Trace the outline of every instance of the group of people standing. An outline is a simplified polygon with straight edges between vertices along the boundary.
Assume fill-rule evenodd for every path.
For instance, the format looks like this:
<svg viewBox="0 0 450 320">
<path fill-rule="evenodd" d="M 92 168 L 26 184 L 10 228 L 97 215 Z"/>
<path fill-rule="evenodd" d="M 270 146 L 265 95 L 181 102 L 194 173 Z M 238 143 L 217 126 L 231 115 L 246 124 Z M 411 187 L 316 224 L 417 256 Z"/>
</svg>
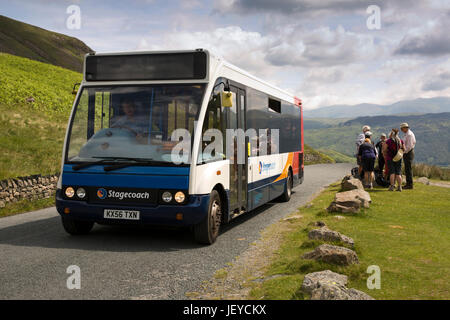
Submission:
<svg viewBox="0 0 450 320">
<path fill-rule="evenodd" d="M 366 125 L 362 129 L 363 133 L 359 134 L 356 141 L 358 170 L 359 175 L 364 182 L 366 188 L 372 189 L 375 178 L 375 163 L 378 158 L 378 173 L 389 182 L 389 191 L 402 191 L 402 189 L 413 189 L 412 164 L 414 157 L 414 149 L 416 142 L 415 135 L 410 129 L 408 123 L 402 123 L 399 128 L 403 133 L 403 140 L 399 136 L 399 129 L 393 128 L 390 133 L 388 138 L 383 132 L 380 137 L 380 141 L 375 145 L 372 140 L 372 134 L 370 126 Z M 402 159 L 404 160 L 406 184 L 402 187 Z"/>
</svg>

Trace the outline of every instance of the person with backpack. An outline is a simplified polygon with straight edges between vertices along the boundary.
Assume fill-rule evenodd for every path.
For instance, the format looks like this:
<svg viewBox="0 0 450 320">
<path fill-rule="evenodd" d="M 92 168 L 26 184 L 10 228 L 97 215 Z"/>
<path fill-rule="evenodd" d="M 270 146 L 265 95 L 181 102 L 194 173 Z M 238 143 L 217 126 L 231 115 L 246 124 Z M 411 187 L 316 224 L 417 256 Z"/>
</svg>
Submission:
<svg viewBox="0 0 450 320">
<path fill-rule="evenodd" d="M 362 165 L 360 162 L 359 151 L 359 147 L 364 143 L 365 137 L 366 132 L 370 132 L 371 129 L 370 126 L 366 125 L 365 124 L 362 128 L 362 133 L 359 134 L 356 140 L 356 156 L 358 168 L 358 173 L 360 177 L 361 178 L 362 178 L 363 170 Z"/>
<path fill-rule="evenodd" d="M 389 138 L 386 142 L 383 147 L 384 148 L 383 153 L 385 157 L 390 175 L 390 182 L 389 191 L 395 191 L 395 184 L 397 181 L 397 191 L 402 191 L 402 177 L 401 172 L 402 160 L 403 152 L 405 148 L 404 143 L 399 137 L 399 130 L 395 128 L 389 133 Z"/>
<path fill-rule="evenodd" d="M 360 145 L 358 153 L 364 174 L 364 182 L 366 188 L 373 189 L 374 173 L 374 166 L 377 154 L 375 147 L 370 139 L 373 134 L 368 130 L 365 134 L 365 138 L 364 142 Z"/>
<path fill-rule="evenodd" d="M 378 169 L 382 175 L 385 164 L 385 160 L 382 152 L 383 146 L 386 140 L 386 134 L 384 133 L 382 133 L 380 137 L 380 139 L 375 146 L 378 152 Z"/>
</svg>

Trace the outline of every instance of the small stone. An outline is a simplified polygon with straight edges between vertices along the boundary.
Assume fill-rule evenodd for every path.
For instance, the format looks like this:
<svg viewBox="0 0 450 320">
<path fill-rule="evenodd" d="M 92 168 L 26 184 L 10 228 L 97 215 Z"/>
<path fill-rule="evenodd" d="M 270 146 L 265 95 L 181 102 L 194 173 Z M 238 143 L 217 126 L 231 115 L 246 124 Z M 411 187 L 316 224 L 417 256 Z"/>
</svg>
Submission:
<svg viewBox="0 0 450 320">
<path fill-rule="evenodd" d="M 290 216 L 283 219 L 283 221 L 293 221 L 298 220 L 304 217 L 301 215 L 292 215 L 294 216 Z"/>
<path fill-rule="evenodd" d="M 314 226 L 323 227 L 327 226 L 326 225 L 323 221 L 316 221 L 314 224 Z"/>
<path fill-rule="evenodd" d="M 340 215 L 335 215 L 334 218 L 338 220 L 342 220 L 346 218 L 345 217 Z"/>
<path fill-rule="evenodd" d="M 315 240 L 334 241 L 341 241 L 349 245 L 354 246 L 354 240 L 351 238 L 340 233 L 336 231 L 332 230 L 325 226 L 325 227 L 320 228 L 311 230 L 308 234 L 309 239 Z"/>
<path fill-rule="evenodd" d="M 313 251 L 307 253 L 303 255 L 303 259 L 312 259 L 325 262 L 339 265 L 343 265 L 358 264 L 359 262 L 357 255 L 353 250 L 343 247 L 326 244 L 322 244 Z"/>
<path fill-rule="evenodd" d="M 341 183 L 341 187 L 342 191 L 348 191 L 356 189 L 364 190 L 364 188 L 361 181 L 358 179 L 353 178 L 347 179 L 345 177 Z"/>
<path fill-rule="evenodd" d="M 328 212 L 349 212 L 354 213 L 359 212 L 360 207 L 369 208 L 371 202 L 371 198 L 369 193 L 363 190 L 359 189 L 356 189 L 348 191 L 342 192 L 337 193 L 334 200 L 327 209 Z"/>
<path fill-rule="evenodd" d="M 302 285 L 301 290 L 311 295 L 314 290 L 327 283 L 332 284 L 337 284 L 345 286 L 347 285 L 347 276 L 336 273 L 329 270 L 314 272 L 305 275 Z"/>
<path fill-rule="evenodd" d="M 4 208 L 6 205 L 4 201 L 0 201 L 0 208 Z"/>
<path fill-rule="evenodd" d="M 421 177 L 417 179 L 417 182 L 427 185 L 431 184 L 430 183 L 429 179 L 426 177 Z"/>
<path fill-rule="evenodd" d="M 336 284 L 332 284 L 326 283 L 311 292 L 311 300 L 374 300 L 373 298 L 361 291 L 354 289 L 347 289 L 344 285 Z"/>
</svg>

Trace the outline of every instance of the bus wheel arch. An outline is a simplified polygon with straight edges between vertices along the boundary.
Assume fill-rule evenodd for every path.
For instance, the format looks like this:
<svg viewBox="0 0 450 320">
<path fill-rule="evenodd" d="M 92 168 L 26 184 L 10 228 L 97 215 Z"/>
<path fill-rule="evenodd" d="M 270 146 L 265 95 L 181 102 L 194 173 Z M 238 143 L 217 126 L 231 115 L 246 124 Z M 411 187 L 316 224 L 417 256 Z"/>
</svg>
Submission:
<svg viewBox="0 0 450 320">
<path fill-rule="evenodd" d="M 199 243 L 208 245 L 213 244 L 216 240 L 219 234 L 221 226 L 223 222 L 223 210 L 222 205 L 223 201 L 219 191 L 215 189 L 213 189 L 210 194 L 210 196 L 207 213 L 204 219 L 193 228 L 195 240 Z"/>
<path fill-rule="evenodd" d="M 293 171 L 291 166 L 289 166 L 288 170 L 288 174 L 286 178 L 286 180 L 285 189 L 283 193 L 280 197 L 279 199 L 284 202 L 288 202 L 290 199 L 292 194 L 293 182 Z"/>
</svg>

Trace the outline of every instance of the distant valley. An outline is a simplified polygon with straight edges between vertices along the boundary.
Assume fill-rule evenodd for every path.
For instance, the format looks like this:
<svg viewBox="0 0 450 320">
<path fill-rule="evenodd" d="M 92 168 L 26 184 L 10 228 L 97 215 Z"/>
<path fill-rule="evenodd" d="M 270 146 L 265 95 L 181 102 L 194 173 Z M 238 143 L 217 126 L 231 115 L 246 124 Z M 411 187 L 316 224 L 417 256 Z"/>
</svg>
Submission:
<svg viewBox="0 0 450 320">
<path fill-rule="evenodd" d="M 351 120 L 339 119 L 305 119 L 305 142 L 314 148 L 322 151 L 333 157 L 327 150 L 334 151 L 352 157 L 355 152 L 355 140 L 363 125 L 370 125 L 376 141 L 378 141 L 380 134 L 384 133 L 388 134 L 392 128 L 398 128 L 401 122 L 408 122 L 416 136 L 417 141 L 416 150 L 416 161 L 445 167 L 450 165 L 450 112 L 445 112 L 441 113 L 431 113 L 419 115 L 404 115 L 400 116 L 396 115 L 369 116 L 359 117 Z"/>
</svg>

